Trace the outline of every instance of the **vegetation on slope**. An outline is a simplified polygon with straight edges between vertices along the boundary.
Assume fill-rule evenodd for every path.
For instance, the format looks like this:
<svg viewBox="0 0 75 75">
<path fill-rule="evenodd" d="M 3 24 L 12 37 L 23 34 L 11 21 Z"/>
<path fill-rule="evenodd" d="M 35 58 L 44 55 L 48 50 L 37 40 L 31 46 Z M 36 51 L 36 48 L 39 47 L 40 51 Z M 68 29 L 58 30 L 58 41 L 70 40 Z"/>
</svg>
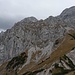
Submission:
<svg viewBox="0 0 75 75">
<path fill-rule="evenodd" d="M 53 75 L 64 75 L 75 70 L 75 66 L 71 60 L 70 58 L 65 55 L 61 58 L 60 57 L 60 62 L 59 63 L 55 63 L 54 66 L 54 70 L 52 74 Z M 64 63 L 68 66 L 69 67 L 71 68 L 69 69 L 65 68 L 64 65 L 65 67 Z M 62 66 L 62 67 L 58 64 L 60 63 Z M 65 62 L 63 63 L 62 62 L 63 60 Z"/>
<path fill-rule="evenodd" d="M 27 56 L 25 52 L 22 53 L 18 56 L 14 57 L 11 61 L 9 61 L 6 67 L 6 71 L 7 70 L 12 68 L 13 70 L 14 68 L 24 64 L 27 58 Z"/>
<path fill-rule="evenodd" d="M 33 72 L 27 72 L 22 75 L 36 75 L 38 73 L 43 71 L 45 69 L 41 69 L 37 70 Z"/>
</svg>

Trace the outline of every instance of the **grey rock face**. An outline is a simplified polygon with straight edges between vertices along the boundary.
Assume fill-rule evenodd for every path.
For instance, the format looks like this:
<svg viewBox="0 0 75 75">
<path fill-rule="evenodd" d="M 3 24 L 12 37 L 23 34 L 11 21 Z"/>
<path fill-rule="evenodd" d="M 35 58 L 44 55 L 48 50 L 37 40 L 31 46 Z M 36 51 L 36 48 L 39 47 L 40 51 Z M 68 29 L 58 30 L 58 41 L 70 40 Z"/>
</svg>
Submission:
<svg viewBox="0 0 75 75">
<path fill-rule="evenodd" d="M 75 28 L 75 6 L 73 6 L 73 7 L 65 9 L 60 15 L 59 17 L 64 21 L 67 25 Z"/>
<path fill-rule="evenodd" d="M 66 18 L 67 16 L 67 18 L 71 17 L 75 17 L 75 6 L 73 6 L 73 7 L 65 9 L 60 15 L 62 18 Z"/>
<path fill-rule="evenodd" d="M 46 47 L 49 44 L 50 41 L 55 42 L 56 39 L 60 38 L 60 37 L 63 37 L 66 31 L 65 27 L 75 27 L 74 25 L 74 22 L 75 22 L 74 20 L 75 20 L 75 18 L 74 17 L 75 17 L 75 15 L 74 16 L 73 15 L 71 15 L 72 17 L 71 17 L 71 21 L 70 21 L 70 17 L 65 17 L 65 19 L 63 18 L 64 17 L 64 14 L 68 14 L 69 15 L 70 13 L 68 13 L 68 11 L 70 12 L 71 11 L 71 14 L 73 13 L 74 14 L 74 11 L 72 11 L 73 10 L 75 9 L 75 7 L 73 7 L 73 9 L 71 10 L 71 7 L 70 10 L 68 9 L 68 11 L 67 10 L 63 11 L 63 13 L 60 16 L 54 17 L 51 16 L 50 17 L 44 20 L 41 20 L 39 21 L 35 18 L 33 17 L 26 18 L 17 23 L 10 29 L 7 30 L 6 32 L 4 32 L 3 34 L 0 34 L 0 63 L 4 62 L 3 62 L 12 58 L 15 56 L 26 50 L 30 49 L 31 47 L 33 47 L 33 46 L 36 47 L 37 46 L 41 48 L 43 48 Z M 67 13 L 66 13 L 67 12 Z"/>
</svg>

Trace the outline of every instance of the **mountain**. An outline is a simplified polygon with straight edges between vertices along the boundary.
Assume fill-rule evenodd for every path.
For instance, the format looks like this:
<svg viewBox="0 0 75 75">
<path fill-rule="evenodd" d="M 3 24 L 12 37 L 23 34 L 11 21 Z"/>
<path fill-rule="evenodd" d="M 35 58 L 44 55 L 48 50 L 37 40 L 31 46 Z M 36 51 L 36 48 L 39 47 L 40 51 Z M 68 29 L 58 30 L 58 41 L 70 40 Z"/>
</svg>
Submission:
<svg viewBox="0 0 75 75">
<path fill-rule="evenodd" d="M 75 60 L 74 62 L 75 57 L 74 55 L 75 51 L 73 48 L 75 47 L 75 41 L 73 37 L 75 34 L 75 30 L 74 32 L 75 26 L 74 27 L 75 23 L 75 6 L 73 6 L 73 7 L 65 9 L 61 14 L 55 17 L 51 16 L 44 20 L 38 20 L 34 17 L 29 17 L 22 20 L 16 23 L 15 24 L 12 28 L 7 30 L 6 32 L 0 33 L 0 63 L 2 64 L 0 68 L 0 74 L 3 75 L 32 75 L 50 75 L 52 73 L 52 75 L 56 75 L 56 72 L 52 72 L 52 68 L 53 69 L 55 70 L 57 69 L 62 73 L 64 70 L 67 73 L 74 71 L 74 67 L 71 66 L 74 66 Z M 51 65 L 57 62 L 59 66 L 57 68 Z M 61 72 L 60 70 L 61 66 L 63 70 Z M 60 59 L 61 57 L 61 61 L 60 63 Z M 73 50 L 71 53 L 72 48 Z M 65 54 L 65 58 L 64 56 Z M 64 67 L 65 65 L 65 69 Z M 57 67 L 57 64 L 56 65 Z M 67 65 L 68 64 L 70 65 Z M 67 68 L 68 67 L 70 68 Z"/>
<path fill-rule="evenodd" d="M 60 15 L 63 19 L 66 18 L 64 19 L 68 18 L 73 17 L 75 18 L 75 6 L 73 6 L 73 7 L 65 9 Z"/>
<path fill-rule="evenodd" d="M 60 16 L 64 21 L 65 22 L 70 26 L 71 25 L 73 27 L 75 27 L 74 24 L 75 26 L 75 6 L 73 6 L 73 7 L 65 9 L 60 15 Z"/>
</svg>

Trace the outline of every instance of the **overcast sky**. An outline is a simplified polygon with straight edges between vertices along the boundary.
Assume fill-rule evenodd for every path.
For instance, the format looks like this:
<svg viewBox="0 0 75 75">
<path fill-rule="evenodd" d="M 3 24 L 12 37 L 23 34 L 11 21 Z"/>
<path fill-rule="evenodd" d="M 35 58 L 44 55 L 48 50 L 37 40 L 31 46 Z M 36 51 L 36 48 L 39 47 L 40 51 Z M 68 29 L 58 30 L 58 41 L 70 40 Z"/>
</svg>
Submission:
<svg viewBox="0 0 75 75">
<path fill-rule="evenodd" d="M 56 16 L 60 14 L 65 8 L 68 8 L 72 6 L 75 6 L 75 0 L 0 0 L 0 30 L 4 29 L 5 30 L 12 27 L 14 24 L 16 22 L 26 17 L 34 16 L 35 17 L 38 19 L 43 19 L 48 18 L 46 17 L 53 15 L 51 16 Z"/>
</svg>

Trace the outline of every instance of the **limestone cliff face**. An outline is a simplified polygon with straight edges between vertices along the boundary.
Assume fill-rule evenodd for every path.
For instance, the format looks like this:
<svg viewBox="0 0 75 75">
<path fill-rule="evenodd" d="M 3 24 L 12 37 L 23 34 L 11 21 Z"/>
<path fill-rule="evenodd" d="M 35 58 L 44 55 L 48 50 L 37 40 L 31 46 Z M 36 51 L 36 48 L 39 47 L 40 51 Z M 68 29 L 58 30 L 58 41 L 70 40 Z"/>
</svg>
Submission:
<svg viewBox="0 0 75 75">
<path fill-rule="evenodd" d="M 69 29 L 73 29 L 75 28 L 74 23 L 75 25 L 75 13 L 74 15 L 75 11 L 75 7 L 70 7 L 72 8 L 69 8 L 63 11 L 59 16 L 55 17 L 51 16 L 48 18 L 44 20 L 37 20 L 37 19 L 33 17 L 29 17 L 22 20 L 17 23 L 15 23 L 15 24 L 12 28 L 7 30 L 6 32 L 2 33 L 0 33 L 0 63 L 1 63 L 12 58 L 17 55 L 25 51 L 25 50 L 29 50 L 30 48 L 35 47 L 35 49 L 36 51 L 36 47 L 43 48 L 48 46 L 52 44 L 50 44 L 51 41 L 54 45 L 55 40 L 57 40 L 59 38 L 64 36 L 67 30 L 68 31 Z"/>
</svg>

